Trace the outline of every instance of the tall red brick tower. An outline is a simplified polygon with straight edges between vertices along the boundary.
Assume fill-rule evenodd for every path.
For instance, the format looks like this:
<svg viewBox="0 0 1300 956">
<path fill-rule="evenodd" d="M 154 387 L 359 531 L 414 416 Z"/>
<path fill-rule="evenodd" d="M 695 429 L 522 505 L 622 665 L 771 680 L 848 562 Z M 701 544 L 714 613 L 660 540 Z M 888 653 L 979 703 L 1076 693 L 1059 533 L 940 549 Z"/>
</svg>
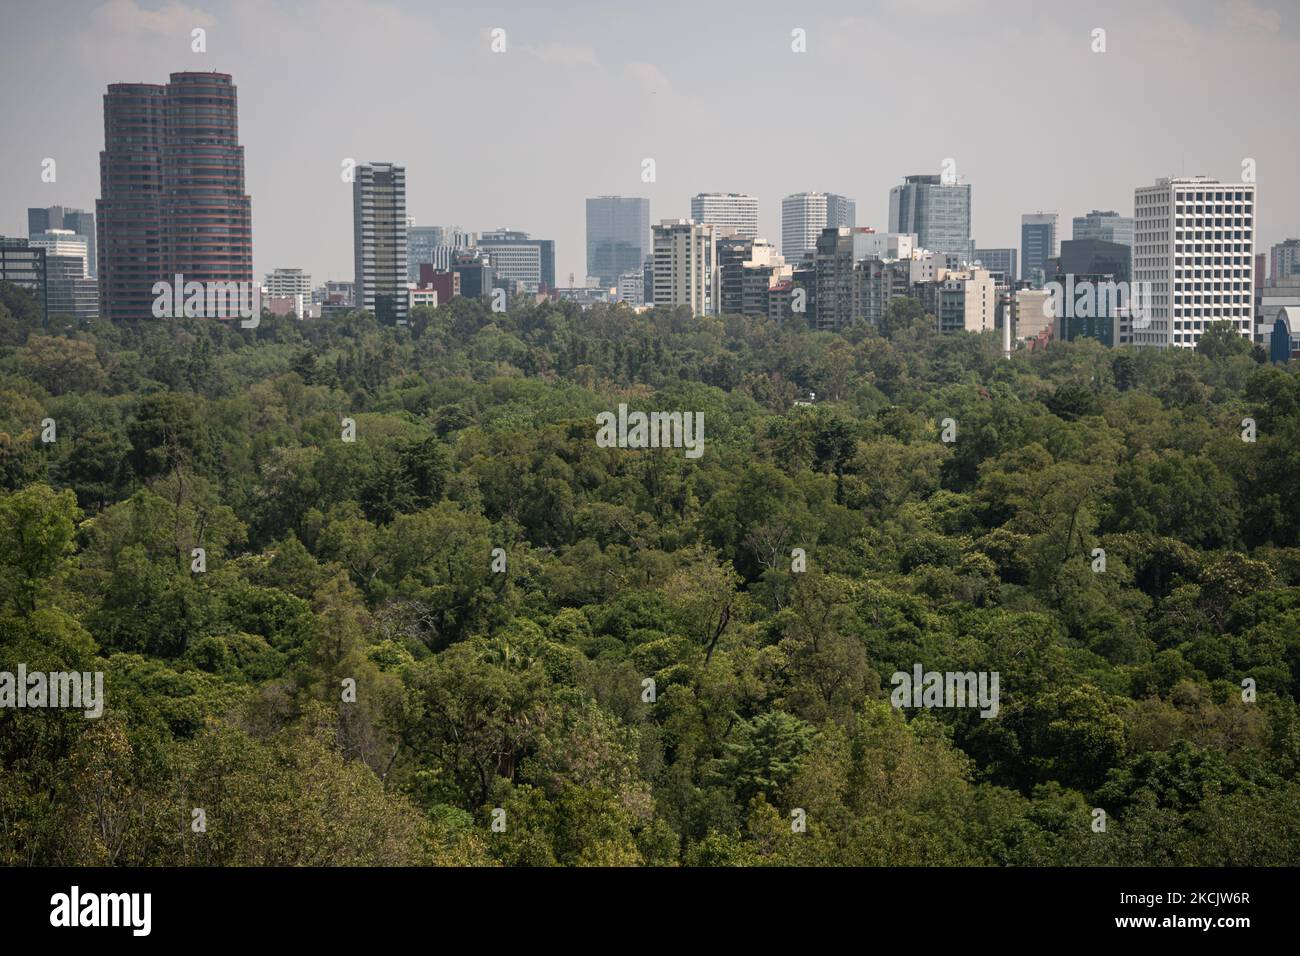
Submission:
<svg viewBox="0 0 1300 956">
<path fill-rule="evenodd" d="M 251 199 L 245 192 L 243 147 L 238 143 L 237 93 L 229 73 L 182 72 L 171 74 L 169 84 L 112 84 L 105 98 L 105 148 L 101 153 L 101 199 L 97 202 L 100 267 L 101 315 L 111 320 L 152 318 L 153 283 L 182 274 L 185 281 L 213 282 L 252 281 Z"/>
</svg>

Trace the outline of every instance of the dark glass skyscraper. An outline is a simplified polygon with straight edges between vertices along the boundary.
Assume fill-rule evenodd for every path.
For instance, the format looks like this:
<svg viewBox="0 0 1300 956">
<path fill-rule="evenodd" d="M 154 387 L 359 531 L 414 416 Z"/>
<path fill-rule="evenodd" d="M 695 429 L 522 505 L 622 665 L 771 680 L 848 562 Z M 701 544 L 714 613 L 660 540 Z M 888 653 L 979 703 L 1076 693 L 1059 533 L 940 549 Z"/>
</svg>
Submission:
<svg viewBox="0 0 1300 956">
<path fill-rule="evenodd" d="M 974 260 L 974 244 L 971 238 L 971 188 L 968 183 L 944 182 L 939 175 L 922 174 L 906 176 L 903 184 L 892 188 L 890 194 L 889 232 L 894 233 L 916 233 L 918 246 L 933 252 L 953 254 L 961 261 Z"/>
<path fill-rule="evenodd" d="M 1059 247 L 1057 235 L 1057 215 L 1053 213 L 1040 213 L 1022 215 L 1021 256 L 1021 278 L 1037 283 L 1043 280 L 1048 270 L 1048 260 L 1057 256 Z"/>
<path fill-rule="evenodd" d="M 1072 240 L 1098 240 L 1123 244 L 1132 248 L 1134 241 L 1134 221 L 1132 217 L 1121 216 L 1113 211 L 1103 211 L 1093 210 L 1085 216 L 1074 217 L 1072 223 Z"/>
<path fill-rule="evenodd" d="M 172 73 L 169 84 L 111 84 L 104 99 L 105 149 L 100 153 L 101 197 L 97 204 L 99 282 L 102 316 L 111 320 L 152 317 L 153 283 L 181 274 L 186 282 L 252 282 L 251 199 L 244 191 L 243 149 L 238 143 L 236 89 L 228 73 Z"/>
<path fill-rule="evenodd" d="M 100 154 L 101 196 L 96 205 L 97 217 L 101 317 L 113 320 L 152 316 L 152 285 L 166 274 L 161 233 L 161 146 L 164 133 L 164 86 L 156 84 L 111 84 L 104 98 L 105 148 Z"/>
<path fill-rule="evenodd" d="M 40 311 L 43 325 L 48 320 L 47 293 L 47 266 L 45 249 L 31 246 L 28 239 L 0 237 L 0 281 L 8 282 L 28 290 L 33 296 Z"/>
<path fill-rule="evenodd" d="M 620 275 L 626 272 L 640 271 L 651 249 L 651 235 L 648 200 L 644 198 L 609 196 L 603 196 L 586 199 L 587 276 L 598 277 L 601 285 L 607 287 L 615 285 Z"/>
<path fill-rule="evenodd" d="M 245 193 L 243 148 L 239 145 L 236 89 L 229 74 L 188 72 L 173 74 L 166 88 L 161 189 L 165 252 L 171 272 L 184 274 L 186 281 L 252 281 L 251 198 Z"/>
</svg>

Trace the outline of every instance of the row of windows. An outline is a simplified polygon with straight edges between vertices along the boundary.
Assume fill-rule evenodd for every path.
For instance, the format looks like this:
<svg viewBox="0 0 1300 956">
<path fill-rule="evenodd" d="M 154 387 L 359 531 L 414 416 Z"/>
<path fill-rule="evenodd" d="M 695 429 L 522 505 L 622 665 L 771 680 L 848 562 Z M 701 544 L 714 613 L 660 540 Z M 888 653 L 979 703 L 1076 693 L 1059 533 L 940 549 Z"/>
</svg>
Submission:
<svg viewBox="0 0 1300 956">
<path fill-rule="evenodd" d="M 1179 203 L 1198 202 L 1234 202 L 1253 201 L 1254 195 L 1253 190 L 1215 189 L 1208 191 L 1192 191 L 1179 188 L 1174 191 L 1174 199 Z M 1136 206 L 1154 206 L 1168 201 L 1169 194 L 1163 190 L 1137 194 L 1136 198 Z"/>
<path fill-rule="evenodd" d="M 1252 239 L 1252 233 L 1250 229 L 1241 230 L 1219 229 L 1209 228 L 1205 229 L 1179 229 L 1175 239 L 1175 244 L 1195 244 L 1194 239 L 1244 240 L 1243 242 L 1223 243 L 1232 247 L 1230 251 L 1248 251 L 1245 242 Z"/>
<path fill-rule="evenodd" d="M 1208 325 L 1213 324 L 1213 318 L 1209 321 L 1204 320 L 1194 321 L 1179 321 L 1175 322 L 1175 329 L 1187 329 L 1204 330 Z M 1244 329 L 1249 327 L 1249 321 L 1238 320 L 1235 324 Z"/>
<path fill-rule="evenodd" d="M 1206 227 L 1205 229 L 1179 228 L 1175 243 L 1201 245 L 1193 242 L 1195 238 L 1227 240 L 1229 239 L 1248 240 L 1252 239 L 1252 229 L 1241 230 L 1215 229 Z M 1167 230 L 1158 232 L 1140 233 L 1134 238 L 1137 249 L 1145 251 L 1143 247 L 1152 246 L 1164 246 L 1171 236 Z M 1209 243 L 1215 245 L 1224 251 L 1247 251 L 1244 242 L 1228 243 Z M 1228 245 L 1231 249 L 1223 249 Z"/>
</svg>

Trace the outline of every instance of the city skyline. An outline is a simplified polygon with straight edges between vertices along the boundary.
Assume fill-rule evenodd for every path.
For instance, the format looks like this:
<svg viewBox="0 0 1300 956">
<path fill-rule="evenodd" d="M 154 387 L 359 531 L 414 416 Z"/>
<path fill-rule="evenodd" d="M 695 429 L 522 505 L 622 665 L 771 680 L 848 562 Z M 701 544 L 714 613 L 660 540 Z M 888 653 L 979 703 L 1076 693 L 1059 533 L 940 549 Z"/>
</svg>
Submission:
<svg viewBox="0 0 1300 956">
<path fill-rule="evenodd" d="M 11 172 L 0 195 L 0 234 L 20 235 L 30 206 L 94 207 L 103 139 L 102 96 L 110 83 L 149 81 L 180 71 L 230 72 L 240 91 L 240 142 L 246 150 L 247 193 L 253 198 L 254 274 L 298 266 L 320 280 L 351 278 L 351 188 L 340 176 L 343 163 L 395 162 L 408 170 L 408 213 L 418 226 L 460 224 L 478 233 L 504 225 L 555 241 L 557 284 L 585 275 L 584 200 L 604 194 L 647 198 L 650 222 L 689 216 L 690 197 L 702 192 L 738 192 L 758 197 L 758 236 L 779 243 L 782 197 L 822 188 L 856 199 L 858 224 L 885 231 L 889 190 L 910 175 L 940 173 L 947 158 L 971 189 L 972 239 L 981 248 L 1018 246 L 1019 215 L 1033 208 L 1056 212 L 1062 222 L 1097 208 L 1133 215 L 1133 190 L 1160 177 L 1201 174 L 1233 181 L 1247 158 L 1255 162 L 1260 185 L 1257 251 L 1300 232 L 1300 185 L 1283 174 L 1290 167 L 1286 93 L 1300 50 L 1296 19 L 1278 3 L 1158 4 L 1138 11 L 1108 3 L 1078 14 L 1063 6 L 883 2 L 865 11 L 832 2 L 804 12 L 760 3 L 741 20 L 710 9 L 696 10 L 691 32 L 674 33 L 656 13 L 579 4 L 556 12 L 508 4 L 486 15 L 456 10 L 431 13 L 410 3 L 320 4 L 311 31 L 298 30 L 292 7 L 244 2 L 162 5 L 112 0 L 105 3 L 56 2 L 8 14 L 0 51 L 13 71 L 33 70 L 63 52 L 63 79 L 42 98 L 5 98 L 0 159 Z M 481 117 L 459 110 L 437 129 L 421 122 L 426 94 L 389 93 L 378 106 L 348 84 L 372 65 L 396 91 L 430 87 L 406 82 L 436 50 L 441 66 L 502 107 Z M 827 106 L 804 103 L 795 87 L 862 78 L 864 68 L 908 78 L 908 91 L 871 126 L 825 121 Z M 772 88 L 718 117 L 710 107 L 713 82 L 690 68 L 701 45 L 736 43 Z M 1026 90 L 1011 85 L 1009 66 L 989 55 L 980 38 L 1017 46 L 1020 65 L 1045 63 L 1059 83 Z M 1229 71 L 1250 68 L 1257 80 L 1247 93 L 1206 76 L 1163 71 L 1199 48 Z M 978 77 L 979 96 L 946 95 L 962 108 L 935 125 L 890 121 Z M 597 118 L 631 112 L 638 120 L 614 136 L 603 122 L 576 125 L 563 121 L 576 95 Z M 1145 102 L 1160 102 L 1168 120 L 1149 128 L 1121 105 L 1139 83 Z M 1044 136 L 1007 138 L 995 116 L 1041 115 Z M 345 69 L 286 69 L 285 63 L 342 62 L 331 50 L 360 49 Z M 1107 52 L 1092 53 L 1092 30 L 1107 28 Z M 937 20 L 961 17 L 961 36 L 948 36 Z M 206 53 L 191 52 L 194 28 L 205 29 Z M 806 30 L 806 53 L 791 50 L 794 29 Z M 1207 114 L 1215 118 L 1216 135 L 1195 137 Z M 46 158 L 57 162 L 56 182 L 40 179 Z M 655 159 L 655 182 L 642 182 L 644 158 Z M 505 30 L 505 53 L 491 52 L 496 27 Z M 882 139 L 877 129 L 907 129 Z M 1097 142 L 1118 144 L 1099 156 Z M 365 42 L 382 34 L 389 46 Z"/>
</svg>

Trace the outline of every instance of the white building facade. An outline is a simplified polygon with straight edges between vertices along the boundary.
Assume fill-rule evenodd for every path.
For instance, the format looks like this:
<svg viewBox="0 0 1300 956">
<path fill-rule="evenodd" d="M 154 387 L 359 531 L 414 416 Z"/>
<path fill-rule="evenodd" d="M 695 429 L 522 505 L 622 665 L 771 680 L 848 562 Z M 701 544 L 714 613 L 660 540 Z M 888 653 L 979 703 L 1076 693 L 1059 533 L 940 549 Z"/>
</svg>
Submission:
<svg viewBox="0 0 1300 956">
<path fill-rule="evenodd" d="M 854 227 L 856 215 L 855 201 L 839 195 L 814 191 L 794 194 L 783 198 L 782 205 L 781 251 L 786 262 L 793 265 L 810 256 L 815 249 L 817 239 L 825 228 Z"/>
<path fill-rule="evenodd" d="M 691 219 L 700 224 L 733 228 L 738 237 L 753 239 L 758 237 L 758 202 L 755 196 L 733 193 L 701 193 L 691 198 Z"/>
<path fill-rule="evenodd" d="M 71 230 L 56 228 L 29 236 L 29 245 L 34 248 L 43 248 L 47 250 L 47 257 L 61 256 L 79 258 L 82 264 L 81 274 L 83 277 L 89 275 L 88 243 L 87 237 L 78 234 Z"/>
<path fill-rule="evenodd" d="M 1208 326 L 1226 321 L 1243 337 L 1251 338 L 1254 303 L 1254 183 L 1224 183 L 1206 176 L 1164 178 L 1135 191 L 1135 233 L 1133 253 L 1133 282 L 1140 283 L 1148 301 L 1146 316 L 1133 322 L 1133 344 L 1140 347 L 1169 348 L 1194 348 Z"/>
</svg>

